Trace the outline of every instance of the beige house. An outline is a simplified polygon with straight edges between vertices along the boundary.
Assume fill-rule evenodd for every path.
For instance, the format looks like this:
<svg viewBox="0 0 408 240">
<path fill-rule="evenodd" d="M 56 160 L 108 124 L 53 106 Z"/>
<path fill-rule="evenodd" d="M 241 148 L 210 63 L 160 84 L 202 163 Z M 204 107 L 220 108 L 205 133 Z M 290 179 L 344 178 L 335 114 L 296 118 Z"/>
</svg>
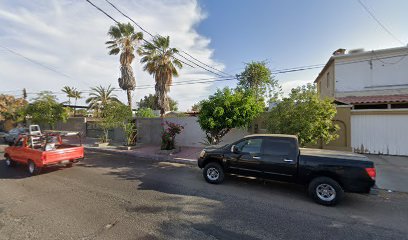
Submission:
<svg viewBox="0 0 408 240">
<path fill-rule="evenodd" d="M 366 51 L 359 49 L 346 52 L 344 48 L 334 52 L 323 69 L 315 80 L 320 96 L 334 98 L 337 105 L 338 113 L 336 117 L 336 123 L 340 126 L 339 139 L 321 147 L 326 148 L 344 150 L 352 150 L 356 152 L 397 155 L 408 155 L 408 46 L 388 49 Z"/>
</svg>

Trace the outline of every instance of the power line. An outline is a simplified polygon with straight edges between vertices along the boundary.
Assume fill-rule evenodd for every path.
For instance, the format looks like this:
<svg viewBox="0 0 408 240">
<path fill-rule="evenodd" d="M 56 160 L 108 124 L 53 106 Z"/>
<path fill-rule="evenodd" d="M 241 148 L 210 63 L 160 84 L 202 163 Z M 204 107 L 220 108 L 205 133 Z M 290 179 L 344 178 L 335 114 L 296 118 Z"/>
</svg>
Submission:
<svg viewBox="0 0 408 240">
<path fill-rule="evenodd" d="M 397 41 L 403 45 L 405 45 L 405 43 L 403 42 L 398 38 L 383 24 L 381 22 L 367 6 L 360 0 L 358 0 L 358 2 L 365 10 L 383 29 L 384 30 L 392 37 Z"/>
<path fill-rule="evenodd" d="M 153 39 L 154 37 L 154 35 L 145 29 L 139 24 L 130 17 L 120 10 L 112 3 L 108 0 L 104 0 L 109 4 L 121 14 L 125 17 L 131 21 L 137 26 L 144 32 L 151 36 Z M 228 76 L 232 76 L 233 75 L 224 72 L 208 65 L 206 64 L 194 57 L 182 50 L 180 51 L 182 52 L 190 57 L 195 60 L 195 61 L 200 63 L 207 67 L 212 69 L 223 74 Z M 218 76 L 222 76 L 221 77 L 223 76 L 206 68 L 192 61 L 179 53 L 175 53 L 179 56 L 193 64 L 201 68 Z M 86 0 L 88 1 L 90 0 Z"/>
<path fill-rule="evenodd" d="M 120 23 L 116 20 L 103 10 L 94 4 L 89 0 L 85 0 L 92 5 L 94 7 L 103 13 L 112 20 L 116 23 Z"/>
<path fill-rule="evenodd" d="M 32 63 L 38 65 L 51 71 L 58 74 L 68 78 L 72 78 L 72 77 L 55 69 L 45 65 L 28 57 L 24 56 L 24 55 L 17 52 L 11 49 L 4 46 L 0 45 L 0 47 L 8 51 L 13 54 L 23 58 Z"/>
</svg>

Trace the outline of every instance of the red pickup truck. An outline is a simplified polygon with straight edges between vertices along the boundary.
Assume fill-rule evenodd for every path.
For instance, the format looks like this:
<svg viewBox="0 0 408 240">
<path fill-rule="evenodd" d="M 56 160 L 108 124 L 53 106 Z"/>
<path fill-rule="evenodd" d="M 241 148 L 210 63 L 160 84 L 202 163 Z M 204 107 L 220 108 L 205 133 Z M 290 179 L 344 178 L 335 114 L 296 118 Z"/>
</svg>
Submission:
<svg viewBox="0 0 408 240">
<path fill-rule="evenodd" d="M 17 163 L 27 165 L 28 172 L 32 175 L 40 174 L 42 168 L 52 165 L 63 164 L 69 167 L 80 160 L 84 158 L 84 148 L 81 144 L 78 146 L 66 143 L 62 140 L 63 134 L 57 134 L 53 133 L 51 134 L 45 134 L 41 136 L 35 135 L 20 135 L 17 141 L 11 146 L 6 148 L 4 154 L 6 165 L 12 167 Z"/>
</svg>

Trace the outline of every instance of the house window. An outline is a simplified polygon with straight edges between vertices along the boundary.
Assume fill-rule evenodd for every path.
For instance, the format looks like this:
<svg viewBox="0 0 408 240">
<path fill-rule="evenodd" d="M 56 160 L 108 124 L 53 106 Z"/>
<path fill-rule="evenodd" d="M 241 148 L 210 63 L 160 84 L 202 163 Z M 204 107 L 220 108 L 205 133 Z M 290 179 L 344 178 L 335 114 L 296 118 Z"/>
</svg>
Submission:
<svg viewBox="0 0 408 240">
<path fill-rule="evenodd" d="M 388 107 L 388 105 L 386 104 L 368 104 L 370 105 L 366 104 L 368 105 L 356 105 L 355 104 L 354 109 L 387 109 Z"/>
<path fill-rule="evenodd" d="M 394 109 L 404 109 L 408 108 L 408 103 L 400 103 L 398 104 L 391 104 L 391 108 Z"/>
<path fill-rule="evenodd" d="M 326 79 L 327 83 L 326 84 L 327 88 L 329 88 L 330 78 L 330 72 L 328 72 L 326 76 Z"/>
</svg>

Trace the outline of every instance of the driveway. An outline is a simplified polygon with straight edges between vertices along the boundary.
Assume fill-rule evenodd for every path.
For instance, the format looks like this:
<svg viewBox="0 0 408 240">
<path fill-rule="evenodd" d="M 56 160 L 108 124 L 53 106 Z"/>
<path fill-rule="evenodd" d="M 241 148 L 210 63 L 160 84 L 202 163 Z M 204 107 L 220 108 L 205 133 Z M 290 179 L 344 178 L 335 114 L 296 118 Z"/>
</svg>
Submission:
<svg viewBox="0 0 408 240">
<path fill-rule="evenodd" d="M 365 155 L 374 162 L 377 170 L 377 175 L 376 184 L 379 188 L 383 189 L 387 189 L 391 190 L 404 192 L 408 193 L 408 157 L 397 156 L 377 155 Z"/>
<path fill-rule="evenodd" d="M 307 197 L 304 189 L 298 186 L 274 182 L 264 182 L 253 179 L 229 176 L 222 185 L 212 185 L 205 182 L 199 169 L 181 164 L 158 162 L 113 154 L 88 152 L 86 160 L 79 165 L 69 168 L 52 167 L 39 176 L 29 177 L 22 165 L 12 169 L 5 168 L 3 160 L 0 161 L 0 240 L 11 239 L 232 239 L 390 239 L 408 239 L 408 194 L 403 193 L 380 191 L 374 195 L 347 194 L 343 202 L 336 207 L 326 207 L 316 204 Z"/>
</svg>

